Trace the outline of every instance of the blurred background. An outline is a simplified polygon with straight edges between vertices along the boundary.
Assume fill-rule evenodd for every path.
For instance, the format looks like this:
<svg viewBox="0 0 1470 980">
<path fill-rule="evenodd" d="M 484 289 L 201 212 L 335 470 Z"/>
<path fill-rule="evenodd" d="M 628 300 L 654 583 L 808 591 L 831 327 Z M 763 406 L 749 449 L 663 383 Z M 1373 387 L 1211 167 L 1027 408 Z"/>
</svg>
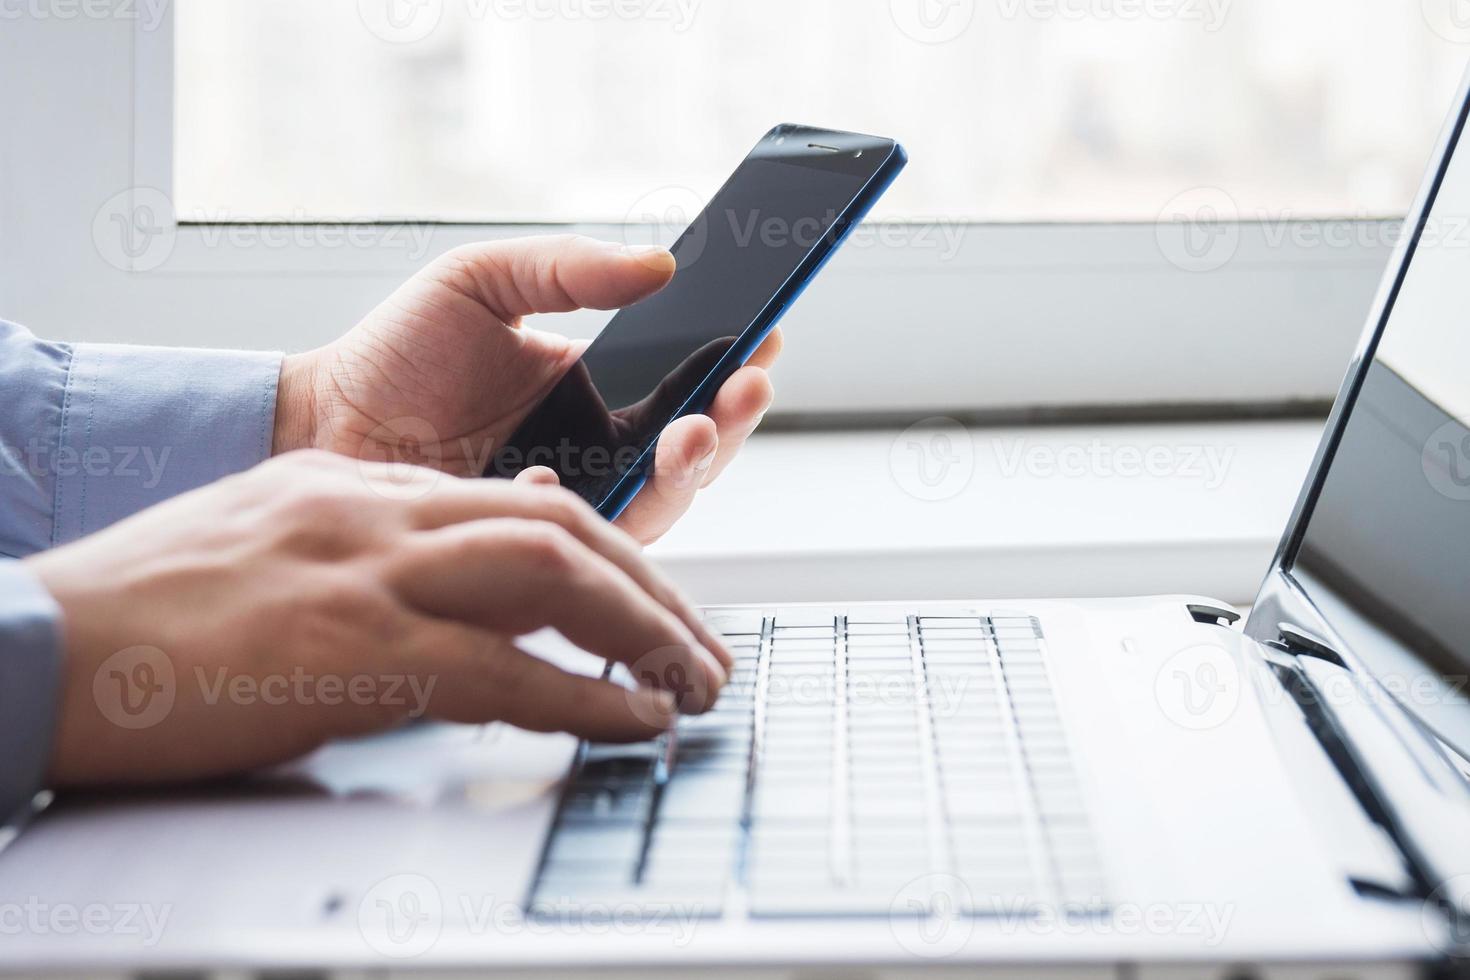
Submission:
<svg viewBox="0 0 1470 980">
<path fill-rule="evenodd" d="M 762 132 L 783 119 L 894 136 L 907 145 L 915 163 L 874 215 L 888 221 L 940 215 L 964 221 L 1151 221 L 1178 190 L 1201 185 L 1227 187 L 1242 216 L 1391 216 L 1407 208 L 1464 63 L 1464 52 L 1433 29 L 1417 0 L 910 0 L 911 12 L 884 0 L 629 0 L 618 5 L 597 0 L 398 0 L 364 31 L 357 0 L 177 0 L 175 200 L 183 216 L 222 218 L 423 218 L 503 222 L 619 222 L 649 188 L 669 184 L 709 194 Z"/>
<path fill-rule="evenodd" d="M 1468 0 L 188 0 L 33 0 L 0 11 L 0 89 L 24 96 L 0 101 L 0 314 L 54 339 L 295 350 L 330 342 L 443 250 L 472 241 L 567 230 L 625 242 L 672 241 L 765 130 L 788 120 L 900 138 L 912 162 L 888 195 L 783 321 L 789 343 L 775 374 L 778 400 L 745 456 L 661 545 L 658 557 L 701 599 L 715 601 L 1111 594 L 1185 591 L 1248 602 L 1266 568 L 1470 57 Z M 610 314 L 587 310 L 539 320 L 573 337 L 594 337 Z M 1434 232 L 1470 249 L 1470 215 Z"/>
</svg>

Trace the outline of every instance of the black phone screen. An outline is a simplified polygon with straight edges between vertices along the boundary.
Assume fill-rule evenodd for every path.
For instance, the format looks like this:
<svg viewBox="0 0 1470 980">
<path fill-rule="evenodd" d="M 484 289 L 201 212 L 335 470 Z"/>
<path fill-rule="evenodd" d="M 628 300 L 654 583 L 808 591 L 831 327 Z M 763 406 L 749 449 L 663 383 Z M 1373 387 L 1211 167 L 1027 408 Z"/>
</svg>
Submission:
<svg viewBox="0 0 1470 980">
<path fill-rule="evenodd" d="M 835 225 L 882 163 L 883 152 L 824 151 L 815 165 L 801 161 L 796 150 L 778 150 L 769 138 L 746 160 L 671 248 L 678 266 L 670 285 L 656 295 L 620 311 L 491 462 L 488 476 L 512 476 L 529 466 L 544 465 L 556 470 L 565 486 L 598 506 L 685 405 L 814 251 L 836 234 Z"/>
</svg>

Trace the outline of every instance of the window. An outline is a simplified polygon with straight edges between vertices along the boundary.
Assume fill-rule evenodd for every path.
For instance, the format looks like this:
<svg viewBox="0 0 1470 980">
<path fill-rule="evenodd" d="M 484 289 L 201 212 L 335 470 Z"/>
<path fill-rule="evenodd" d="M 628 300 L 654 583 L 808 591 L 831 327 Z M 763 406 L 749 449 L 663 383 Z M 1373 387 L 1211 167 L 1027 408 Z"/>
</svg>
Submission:
<svg viewBox="0 0 1470 980">
<path fill-rule="evenodd" d="M 200 220 L 396 218 L 538 223 L 647 221 L 651 211 L 710 193 L 761 132 L 784 120 L 894 135 L 909 147 L 912 164 L 875 217 L 959 222 L 1152 221 L 1179 193 L 1202 186 L 1221 188 L 1242 219 L 1395 215 L 1407 208 L 1460 72 L 1464 52 L 1434 29 L 1434 1 L 1389 3 L 1380 0 L 605 0 L 178 0 L 176 33 L 175 195 L 181 217 Z"/>
<path fill-rule="evenodd" d="M 985 417 L 1248 415 L 1321 407 L 1336 389 L 1398 230 L 1391 220 L 1411 198 L 1470 46 L 1459 0 L 330 0 L 120 0 L 65 17 L 26 14 L 0 28 L 0 88 L 27 97 L 0 101 L 0 131 L 11 133 L 0 190 L 0 312 L 57 338 L 297 350 L 333 339 L 436 253 L 467 241 L 565 227 L 606 237 L 672 235 L 764 130 L 777 121 L 805 121 L 899 136 L 914 158 L 869 228 L 858 234 L 789 315 L 776 412 L 806 423 Z M 552 322 L 572 336 L 592 336 L 607 317 L 581 312 Z M 341 222 L 372 218 L 391 222 L 345 233 Z"/>
</svg>

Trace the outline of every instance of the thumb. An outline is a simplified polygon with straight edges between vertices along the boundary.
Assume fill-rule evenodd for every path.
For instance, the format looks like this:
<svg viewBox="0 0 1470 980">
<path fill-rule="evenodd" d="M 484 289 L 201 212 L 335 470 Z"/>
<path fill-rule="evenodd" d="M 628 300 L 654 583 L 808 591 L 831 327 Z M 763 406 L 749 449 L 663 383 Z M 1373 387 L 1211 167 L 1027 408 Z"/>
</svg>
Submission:
<svg viewBox="0 0 1470 980">
<path fill-rule="evenodd" d="M 456 248 L 440 259 L 480 303 L 507 322 L 534 313 L 565 312 L 581 308 L 614 309 L 632 304 L 662 289 L 674 275 L 676 262 L 669 250 L 655 246 L 627 246 L 576 235 L 544 236 L 472 244 Z"/>
</svg>

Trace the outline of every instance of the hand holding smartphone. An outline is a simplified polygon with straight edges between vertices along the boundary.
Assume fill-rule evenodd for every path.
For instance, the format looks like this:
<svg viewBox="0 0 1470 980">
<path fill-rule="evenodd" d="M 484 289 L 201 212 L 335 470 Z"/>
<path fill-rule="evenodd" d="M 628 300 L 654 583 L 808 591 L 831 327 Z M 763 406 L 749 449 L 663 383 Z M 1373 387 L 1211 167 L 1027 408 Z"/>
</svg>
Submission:
<svg viewBox="0 0 1470 980">
<path fill-rule="evenodd" d="M 788 308 L 899 173 L 908 157 L 893 140 L 784 124 L 767 133 L 671 249 L 679 266 L 670 284 L 659 293 L 618 313 L 570 370 L 490 461 L 485 476 L 510 477 L 534 465 L 555 469 L 563 485 L 579 494 L 610 520 L 620 514 L 646 480 L 660 433 L 676 418 L 705 410 L 724 381 L 750 357 Z"/>
</svg>

